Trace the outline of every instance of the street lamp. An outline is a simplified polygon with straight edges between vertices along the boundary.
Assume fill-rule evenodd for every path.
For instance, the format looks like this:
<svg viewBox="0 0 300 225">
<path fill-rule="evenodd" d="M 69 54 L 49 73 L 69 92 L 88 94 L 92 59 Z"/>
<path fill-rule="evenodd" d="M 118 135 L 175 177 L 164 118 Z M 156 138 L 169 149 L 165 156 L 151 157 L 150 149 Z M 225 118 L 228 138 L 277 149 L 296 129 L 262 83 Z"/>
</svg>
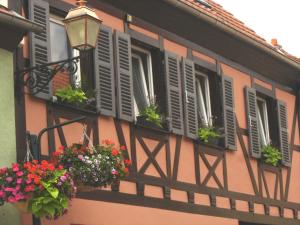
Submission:
<svg viewBox="0 0 300 225">
<path fill-rule="evenodd" d="M 68 37 L 69 37 L 70 43 L 72 47 L 81 51 L 84 50 L 88 50 L 92 48 L 95 48 L 100 27 L 101 21 L 96 14 L 95 10 L 91 9 L 86 6 L 87 0 L 77 0 L 76 5 L 77 3 L 78 7 L 70 10 L 66 17 L 64 21 Z"/>
<path fill-rule="evenodd" d="M 100 29 L 101 21 L 96 14 L 95 10 L 91 9 L 86 6 L 87 0 L 76 0 L 77 7 L 70 10 L 64 21 L 68 37 L 70 41 L 71 47 L 77 49 L 82 52 L 87 51 L 96 47 L 97 40 Z M 62 72 L 68 72 L 71 76 L 76 74 L 78 68 L 77 64 L 80 58 L 82 58 L 85 54 L 82 56 L 75 57 L 64 60 L 53 62 L 32 67 L 21 70 L 15 72 L 17 78 L 16 83 L 16 90 L 20 91 L 22 86 L 28 86 L 32 90 L 31 94 L 36 94 L 42 91 L 49 83 L 54 77 L 57 73 Z M 40 73 L 47 74 L 42 78 L 36 74 Z"/>
</svg>

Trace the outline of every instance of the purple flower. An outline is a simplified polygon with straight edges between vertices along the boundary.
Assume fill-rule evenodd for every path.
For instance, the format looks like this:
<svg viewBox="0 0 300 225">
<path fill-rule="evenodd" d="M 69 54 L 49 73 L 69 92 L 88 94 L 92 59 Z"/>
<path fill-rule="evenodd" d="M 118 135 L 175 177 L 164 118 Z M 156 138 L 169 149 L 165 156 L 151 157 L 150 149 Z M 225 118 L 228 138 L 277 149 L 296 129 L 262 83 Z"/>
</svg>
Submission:
<svg viewBox="0 0 300 225">
<path fill-rule="evenodd" d="M 60 182 L 58 182 L 58 186 L 61 186 L 63 184 Z"/>
<path fill-rule="evenodd" d="M 67 180 L 67 177 L 65 176 L 61 176 L 60 179 L 63 183 L 64 182 Z"/>
</svg>

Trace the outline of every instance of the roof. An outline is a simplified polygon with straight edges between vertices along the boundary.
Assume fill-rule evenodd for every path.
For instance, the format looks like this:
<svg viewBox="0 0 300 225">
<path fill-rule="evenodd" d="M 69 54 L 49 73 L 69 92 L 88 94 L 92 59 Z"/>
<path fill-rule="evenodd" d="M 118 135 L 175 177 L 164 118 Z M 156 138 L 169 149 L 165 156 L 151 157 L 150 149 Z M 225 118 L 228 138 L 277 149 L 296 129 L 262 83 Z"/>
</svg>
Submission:
<svg viewBox="0 0 300 225">
<path fill-rule="evenodd" d="M 178 0 L 183 3 L 184 3 L 197 10 L 215 19 L 233 29 L 245 35 L 254 40 L 267 46 L 277 52 L 298 63 L 300 63 L 300 58 L 298 58 L 288 53 L 281 48 L 282 47 L 278 48 L 278 46 L 274 46 L 269 43 L 263 38 L 257 34 L 256 35 L 255 31 L 248 27 L 241 21 L 234 17 L 234 15 L 227 11 L 220 5 L 212 0 L 205 0 L 204 2 L 209 3 L 207 4 L 203 4 L 196 0 Z"/>
</svg>

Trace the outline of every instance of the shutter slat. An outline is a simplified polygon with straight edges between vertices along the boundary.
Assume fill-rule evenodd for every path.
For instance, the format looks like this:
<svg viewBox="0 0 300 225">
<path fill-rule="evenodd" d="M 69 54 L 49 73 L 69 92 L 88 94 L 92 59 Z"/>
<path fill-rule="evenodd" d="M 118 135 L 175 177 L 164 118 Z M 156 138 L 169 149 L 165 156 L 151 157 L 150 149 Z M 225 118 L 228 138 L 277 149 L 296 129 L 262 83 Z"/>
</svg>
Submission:
<svg viewBox="0 0 300 225">
<path fill-rule="evenodd" d="M 183 126 L 183 119 L 182 98 L 181 87 L 180 66 L 180 62 L 178 56 L 174 54 L 167 52 L 165 52 L 165 65 L 166 81 L 168 105 L 168 115 L 169 119 L 168 123 L 170 131 L 174 132 L 172 133 L 183 135 L 184 131 Z"/>
<path fill-rule="evenodd" d="M 286 166 L 290 166 L 291 164 L 291 155 L 289 146 L 288 135 L 288 131 L 287 114 L 287 110 L 286 105 L 285 103 L 281 101 L 277 101 L 278 120 L 279 124 L 279 132 L 280 148 L 282 155 L 282 164 Z"/>
<path fill-rule="evenodd" d="M 225 76 L 222 77 L 223 94 L 224 116 L 225 136 L 225 147 L 231 150 L 236 150 L 236 123 L 235 118 L 234 103 L 233 86 L 233 82 L 232 78 Z"/>
<path fill-rule="evenodd" d="M 247 116 L 249 135 L 249 147 L 251 156 L 255 158 L 260 158 L 261 156 L 260 143 L 260 139 L 258 125 L 257 109 L 256 104 L 257 106 L 256 90 L 252 88 L 247 87 L 246 86 L 245 91 L 247 106 Z"/>
<path fill-rule="evenodd" d="M 116 70 L 118 89 L 117 87 L 118 99 L 118 115 L 121 119 L 132 122 L 134 120 L 133 105 L 133 86 L 132 75 L 131 52 L 131 45 L 130 36 L 126 34 L 117 31 L 115 34 L 115 39 L 116 61 Z"/>
<path fill-rule="evenodd" d="M 183 99 L 184 104 L 185 126 L 185 132 L 186 136 L 193 139 L 197 139 L 198 120 L 197 115 L 196 101 L 195 80 L 195 72 L 194 65 L 193 61 L 187 59 L 183 59 L 182 62 L 183 82 L 183 90 L 185 91 Z"/>
<path fill-rule="evenodd" d="M 32 67 L 47 63 L 50 61 L 50 45 L 49 28 L 50 30 L 49 23 L 49 5 L 48 1 L 44 0 L 29 0 L 29 19 L 38 24 L 43 26 L 44 28 L 43 32 L 39 33 L 30 33 L 29 37 L 30 41 L 30 63 L 31 67 Z M 44 99 L 50 99 L 52 95 L 52 81 L 44 87 L 45 82 L 48 78 L 48 74 L 41 72 L 33 72 L 33 76 L 39 77 L 41 81 L 35 89 L 31 90 L 33 92 L 37 91 L 41 91 L 34 96 Z"/>
<path fill-rule="evenodd" d="M 103 115 L 115 117 L 116 112 L 115 99 L 115 85 L 113 57 L 113 46 L 112 29 L 105 26 L 101 26 L 94 54 L 95 66 L 95 78 L 97 110 Z"/>
</svg>

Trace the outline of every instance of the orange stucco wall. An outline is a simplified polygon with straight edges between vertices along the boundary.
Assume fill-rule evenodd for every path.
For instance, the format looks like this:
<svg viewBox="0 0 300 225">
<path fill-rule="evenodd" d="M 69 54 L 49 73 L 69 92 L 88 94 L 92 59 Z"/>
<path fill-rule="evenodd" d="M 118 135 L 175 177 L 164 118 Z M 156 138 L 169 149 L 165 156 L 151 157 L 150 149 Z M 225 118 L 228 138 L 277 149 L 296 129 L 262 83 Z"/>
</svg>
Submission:
<svg viewBox="0 0 300 225">
<path fill-rule="evenodd" d="M 215 224 L 238 225 L 236 220 L 190 214 L 175 212 L 164 210 L 111 203 L 100 202 L 75 199 L 67 216 L 53 223 L 44 220 L 43 225 L 52 224 L 60 225 L 71 224 L 93 225 L 106 224 L 114 225 L 157 224 L 169 224 L 172 220 L 172 225 L 187 224 L 191 225 L 196 224 L 206 225 Z M 237 151 L 226 151 L 226 157 L 228 184 L 228 190 L 253 195 L 254 193 L 243 152 L 237 137 Z M 244 87 L 251 86 L 251 79 L 250 75 L 240 71 L 222 62 L 221 67 L 224 74 L 233 78 L 235 110 L 239 126 L 247 130 L 247 119 L 244 92 Z M 177 180 L 184 183 L 196 184 L 195 175 L 194 144 L 189 138 L 182 137 Z M 47 111 L 45 102 L 26 95 L 26 127 L 32 133 L 37 133 L 43 128 L 47 126 Z M 293 152 L 289 201 L 300 203 L 300 152 Z M 99 115 L 98 122 L 99 126 L 100 142 L 104 139 L 113 139 L 118 146 L 118 139 L 113 119 Z M 288 110 L 288 118 L 289 138 L 291 134 L 295 102 L 295 96 L 277 88 L 276 93 L 277 98 L 286 102 Z M 63 128 L 68 143 L 77 142 L 81 140 L 83 126 L 78 123 Z M 123 31 L 124 27 L 123 21 L 99 10 L 95 10 L 105 25 L 109 26 L 116 30 Z M 183 57 L 187 57 L 187 47 L 166 39 L 163 42 L 165 49 Z M 141 167 L 148 157 L 136 139 L 137 168 Z M 156 186 L 146 185 L 144 195 L 159 198 L 163 198 L 161 189 Z M 171 172 L 174 165 L 176 142 L 176 135 L 170 135 L 169 140 L 170 148 Z M 135 184 L 128 182 L 121 182 L 120 192 L 136 194 Z M 186 191 L 174 190 L 171 194 L 171 199 L 178 201 L 187 201 Z M 166 173 L 166 151 L 165 146 L 156 157 L 162 169 Z M 158 34 L 133 25 L 129 27 L 134 30 L 158 40 Z M 126 143 L 130 148 L 130 129 L 128 123 L 122 121 L 122 127 Z M 215 64 L 217 60 L 199 52 L 193 51 L 193 55 L 208 62 Z M 209 205 L 208 195 L 195 194 L 195 203 L 199 202 L 203 205 Z M 254 178 L 258 183 L 257 160 L 251 158 L 250 165 L 254 174 Z M 217 198 L 217 206 L 221 208 L 230 208 L 228 200 L 223 198 Z M 209 171 L 200 158 L 201 182 Z M 247 204 L 243 201 L 237 201 L 237 211 L 248 211 Z M 152 164 L 145 173 L 150 176 L 159 177 L 158 173 Z M 149 139 L 144 140 L 150 150 L 154 148 L 157 142 Z M 216 175 L 222 178 L 224 173 L 221 163 L 216 169 Z M 42 144 L 43 154 L 47 154 L 47 139 L 45 135 Z M 255 82 L 269 89 L 273 87 L 266 82 L 255 79 Z M 273 174 L 266 174 L 267 181 L 271 186 L 274 181 Z M 207 187 L 218 188 L 216 182 L 212 179 L 208 181 Z M 262 205 L 258 204 L 254 207 L 255 212 L 262 214 L 263 210 Z M 295 140 L 295 145 L 300 143 L 297 121 Z M 61 145 L 57 131 L 55 131 L 56 147 Z M 212 165 L 217 157 L 207 156 L 208 160 Z M 283 181 L 287 179 L 287 170 L 283 168 Z M 248 139 L 245 134 L 243 140 L 248 150 Z M 271 209 L 271 214 L 279 214 L 275 209 Z M 23 215 L 25 222 L 29 216 Z M 288 210 L 285 215 L 291 215 Z M 117 212 L 117 217 L 111 216 Z"/>
<path fill-rule="evenodd" d="M 238 221 L 234 219 L 228 219 L 201 215 L 197 215 L 171 211 L 151 208 L 133 206 L 121 204 L 83 200 L 76 199 L 73 202 L 68 214 L 62 218 L 55 221 L 55 225 L 69 225 L 73 224 L 88 225 L 137 225 L 170 224 L 171 220 L 173 225 L 180 225 L 184 224 L 195 225 L 225 225 L 238 225 Z M 46 225 L 54 224 L 52 221 L 43 220 L 41 224 Z M 24 219 L 30 220 L 27 215 L 23 215 Z M 24 223 L 23 225 L 29 224 Z"/>
</svg>

